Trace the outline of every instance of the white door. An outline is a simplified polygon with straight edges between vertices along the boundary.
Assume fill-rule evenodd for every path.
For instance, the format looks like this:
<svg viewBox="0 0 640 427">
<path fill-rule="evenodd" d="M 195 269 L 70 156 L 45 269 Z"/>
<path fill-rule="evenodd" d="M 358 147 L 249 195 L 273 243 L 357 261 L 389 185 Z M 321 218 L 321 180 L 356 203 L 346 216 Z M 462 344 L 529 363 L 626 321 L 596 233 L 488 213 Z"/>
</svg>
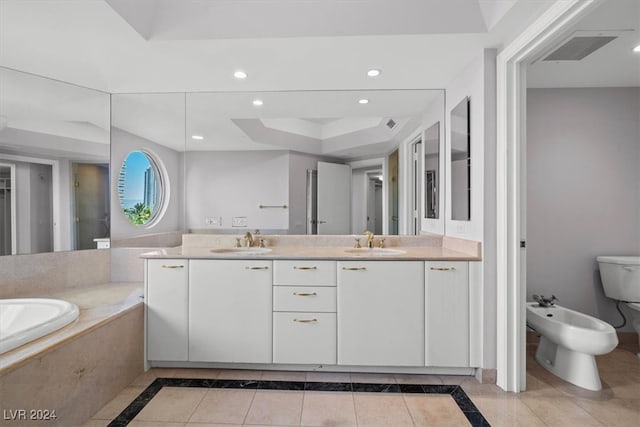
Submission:
<svg viewBox="0 0 640 427">
<path fill-rule="evenodd" d="M 345 165 L 322 162 L 318 162 L 317 187 L 317 206 L 318 234 L 333 235 L 350 233 L 351 211 L 351 166 Z"/>
</svg>

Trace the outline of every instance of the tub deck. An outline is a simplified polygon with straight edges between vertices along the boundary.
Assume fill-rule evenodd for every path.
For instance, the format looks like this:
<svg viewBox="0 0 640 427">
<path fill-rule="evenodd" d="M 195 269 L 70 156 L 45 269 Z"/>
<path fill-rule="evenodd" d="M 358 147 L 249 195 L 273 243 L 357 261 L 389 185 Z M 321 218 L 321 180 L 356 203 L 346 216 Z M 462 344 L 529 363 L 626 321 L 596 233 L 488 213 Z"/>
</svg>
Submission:
<svg viewBox="0 0 640 427">
<path fill-rule="evenodd" d="M 70 340 L 88 333 L 106 323 L 127 313 L 143 303 L 143 283 L 110 283 L 102 285 L 70 289 L 65 291 L 43 295 L 28 295 L 32 297 L 41 297 L 61 299 L 74 303 L 80 308 L 80 314 L 78 320 L 50 334 L 16 348 L 0 356 L 0 376 L 23 365 L 45 353 L 60 347 Z"/>
</svg>

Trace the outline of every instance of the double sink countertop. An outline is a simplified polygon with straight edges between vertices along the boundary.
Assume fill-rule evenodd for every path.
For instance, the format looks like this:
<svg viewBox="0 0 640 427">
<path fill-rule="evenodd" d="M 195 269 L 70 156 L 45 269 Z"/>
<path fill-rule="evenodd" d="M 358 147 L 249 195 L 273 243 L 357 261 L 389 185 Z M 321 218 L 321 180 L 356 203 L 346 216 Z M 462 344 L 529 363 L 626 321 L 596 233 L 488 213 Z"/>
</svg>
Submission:
<svg viewBox="0 0 640 427">
<path fill-rule="evenodd" d="M 184 234 L 182 246 L 150 251 L 140 255 L 144 258 L 154 259 L 292 259 L 337 260 L 392 260 L 443 261 L 481 261 L 481 242 L 435 235 L 411 236 L 375 236 L 373 249 L 366 248 L 367 239 L 363 236 L 256 235 L 256 241 L 264 239 L 265 247 L 236 247 L 239 236 L 243 245 L 242 236 L 232 235 L 198 234 Z M 355 238 L 359 238 L 362 248 L 354 248 Z M 379 248 L 380 237 L 385 239 L 383 248 Z"/>
</svg>

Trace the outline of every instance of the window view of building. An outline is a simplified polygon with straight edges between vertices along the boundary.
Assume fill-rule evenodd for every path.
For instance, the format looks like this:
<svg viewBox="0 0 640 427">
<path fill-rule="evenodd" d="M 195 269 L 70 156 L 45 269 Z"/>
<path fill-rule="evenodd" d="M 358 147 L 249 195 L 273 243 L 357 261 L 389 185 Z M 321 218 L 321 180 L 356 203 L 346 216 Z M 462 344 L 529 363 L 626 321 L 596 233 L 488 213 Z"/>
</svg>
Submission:
<svg viewBox="0 0 640 427">
<path fill-rule="evenodd" d="M 123 163 L 120 170 L 118 180 L 118 195 L 121 206 L 130 223 L 136 225 L 145 225 L 155 217 L 159 203 L 160 185 L 159 173 L 153 160 L 145 152 L 139 151 L 132 151 L 126 158 Z"/>
</svg>

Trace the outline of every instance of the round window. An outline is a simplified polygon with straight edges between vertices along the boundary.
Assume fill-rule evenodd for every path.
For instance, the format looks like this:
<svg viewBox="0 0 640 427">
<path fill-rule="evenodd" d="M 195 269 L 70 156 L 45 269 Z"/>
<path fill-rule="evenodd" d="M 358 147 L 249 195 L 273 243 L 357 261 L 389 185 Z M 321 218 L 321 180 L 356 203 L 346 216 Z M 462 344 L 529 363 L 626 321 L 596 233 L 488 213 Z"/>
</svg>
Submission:
<svg viewBox="0 0 640 427">
<path fill-rule="evenodd" d="M 152 225 L 162 208 L 163 194 L 163 180 L 157 163 L 149 153 L 144 151 L 132 151 L 126 157 L 120 169 L 118 180 L 118 196 L 123 212 L 131 224 L 138 225 Z"/>
</svg>

